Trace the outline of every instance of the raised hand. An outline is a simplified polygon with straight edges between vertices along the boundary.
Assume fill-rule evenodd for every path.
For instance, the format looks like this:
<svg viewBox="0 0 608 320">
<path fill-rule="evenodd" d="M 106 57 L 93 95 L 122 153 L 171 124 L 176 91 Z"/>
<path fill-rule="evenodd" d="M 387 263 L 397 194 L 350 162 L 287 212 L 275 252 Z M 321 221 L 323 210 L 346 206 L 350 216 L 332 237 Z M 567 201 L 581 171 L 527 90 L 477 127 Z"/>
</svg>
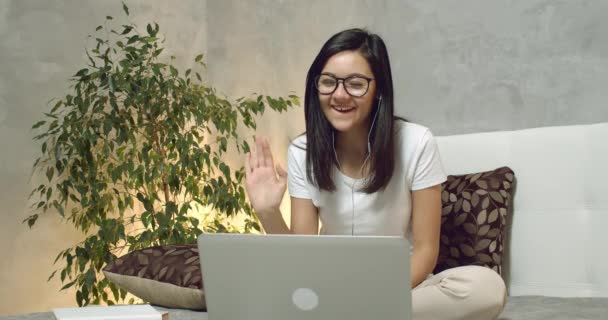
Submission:
<svg viewBox="0 0 608 320">
<path fill-rule="evenodd" d="M 246 180 L 246 190 L 252 206 L 258 216 L 278 210 L 286 188 L 287 180 L 287 173 L 280 165 L 276 165 L 276 172 L 272 153 L 267 139 L 260 137 L 256 137 L 255 146 L 246 156 L 245 162 Z"/>
</svg>

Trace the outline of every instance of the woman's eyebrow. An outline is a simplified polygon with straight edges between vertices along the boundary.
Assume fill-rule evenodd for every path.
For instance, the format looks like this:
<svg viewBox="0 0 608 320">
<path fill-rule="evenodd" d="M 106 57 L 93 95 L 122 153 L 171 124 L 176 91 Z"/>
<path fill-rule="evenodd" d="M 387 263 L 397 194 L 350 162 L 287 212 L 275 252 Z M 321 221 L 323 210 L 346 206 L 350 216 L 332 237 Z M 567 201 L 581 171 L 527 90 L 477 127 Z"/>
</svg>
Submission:
<svg viewBox="0 0 608 320">
<path fill-rule="evenodd" d="M 357 76 L 365 78 L 369 78 L 370 76 L 360 73 L 351 73 L 347 75 L 343 78 L 353 77 L 351 76 Z M 335 74 L 330 72 L 329 72 L 323 72 L 320 74 L 325 75 L 329 75 L 340 78 Z"/>
</svg>

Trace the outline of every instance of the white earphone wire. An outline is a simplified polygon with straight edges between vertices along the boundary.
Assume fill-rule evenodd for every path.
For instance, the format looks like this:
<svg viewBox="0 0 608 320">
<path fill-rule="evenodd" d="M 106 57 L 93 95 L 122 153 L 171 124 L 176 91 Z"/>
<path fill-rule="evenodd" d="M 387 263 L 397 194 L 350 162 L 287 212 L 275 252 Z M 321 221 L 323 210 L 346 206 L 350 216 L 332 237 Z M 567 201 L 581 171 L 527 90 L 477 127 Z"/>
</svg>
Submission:
<svg viewBox="0 0 608 320">
<path fill-rule="evenodd" d="M 374 117 L 368 133 L 367 142 L 367 154 L 364 160 L 362 165 L 359 170 L 362 175 L 363 170 L 371 154 L 371 133 L 377 117 L 382 101 L 382 96 L 379 96 L 378 107 L 374 115 Z M 355 217 L 354 188 L 356 181 L 354 178 L 352 184 L 346 184 L 350 187 L 351 191 L 352 214 L 351 217 L 351 235 L 355 236 L 354 235 Z M 340 171 L 341 167 L 337 154 L 335 147 L 335 129 L 332 132 L 332 146 L 337 165 Z"/>
</svg>

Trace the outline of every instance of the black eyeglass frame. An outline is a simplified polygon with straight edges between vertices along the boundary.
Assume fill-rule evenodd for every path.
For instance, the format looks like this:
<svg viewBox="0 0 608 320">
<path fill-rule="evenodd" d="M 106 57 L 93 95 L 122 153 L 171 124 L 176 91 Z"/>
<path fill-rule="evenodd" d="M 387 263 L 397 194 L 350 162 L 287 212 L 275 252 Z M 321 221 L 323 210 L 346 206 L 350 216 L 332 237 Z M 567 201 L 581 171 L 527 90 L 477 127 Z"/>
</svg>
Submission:
<svg viewBox="0 0 608 320">
<path fill-rule="evenodd" d="M 341 80 L 345 91 L 349 95 L 353 97 L 362 97 L 366 95 L 369 90 L 370 85 L 371 81 L 373 81 L 376 79 L 367 77 L 360 75 L 352 75 L 348 77 L 343 78 L 337 77 L 331 74 L 323 73 L 316 76 L 314 80 L 314 85 L 318 93 L 322 95 L 330 95 L 334 93 L 337 89 Z M 344 85 L 345 81 L 353 78 L 365 79 L 367 81 L 367 85 L 366 89 L 364 93 L 360 95 L 354 95 L 349 92 L 348 88 Z M 318 88 L 319 82 L 321 76 L 328 76 L 334 78 L 336 82 L 334 89 L 330 92 L 326 93 L 322 93 Z"/>
</svg>

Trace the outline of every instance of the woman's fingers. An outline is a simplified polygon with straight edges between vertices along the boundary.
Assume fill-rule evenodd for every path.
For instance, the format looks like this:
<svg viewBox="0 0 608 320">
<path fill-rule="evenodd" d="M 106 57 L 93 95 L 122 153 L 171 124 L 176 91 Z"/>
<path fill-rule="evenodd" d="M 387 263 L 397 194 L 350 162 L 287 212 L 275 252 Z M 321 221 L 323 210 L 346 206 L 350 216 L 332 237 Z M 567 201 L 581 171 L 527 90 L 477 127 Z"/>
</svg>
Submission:
<svg viewBox="0 0 608 320">
<path fill-rule="evenodd" d="M 286 181 L 288 173 L 284 170 L 280 164 L 277 164 L 276 169 L 279 176 L 281 180 Z"/>
<path fill-rule="evenodd" d="M 264 139 L 263 144 L 264 162 L 266 167 L 274 168 L 272 152 L 271 151 L 269 143 L 267 139 Z"/>
<path fill-rule="evenodd" d="M 265 164 L 263 149 L 263 139 L 260 137 L 256 137 L 256 164 L 255 168 L 258 168 L 264 166 Z"/>
<path fill-rule="evenodd" d="M 248 175 L 254 172 L 259 168 L 269 168 L 276 169 L 277 178 L 285 179 L 288 173 L 278 164 L 275 168 L 273 155 L 268 140 L 262 137 L 256 137 L 255 142 L 255 147 L 251 149 L 249 153 L 246 154 L 245 163 L 245 170 Z"/>
</svg>

